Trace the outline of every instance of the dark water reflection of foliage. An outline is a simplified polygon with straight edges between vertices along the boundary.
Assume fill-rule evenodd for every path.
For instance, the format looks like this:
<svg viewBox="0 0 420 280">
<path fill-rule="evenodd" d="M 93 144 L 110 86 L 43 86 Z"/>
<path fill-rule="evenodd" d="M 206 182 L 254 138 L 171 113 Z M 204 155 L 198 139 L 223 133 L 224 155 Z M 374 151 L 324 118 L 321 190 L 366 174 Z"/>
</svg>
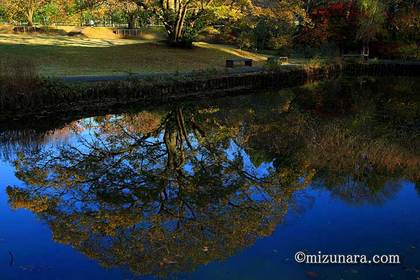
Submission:
<svg viewBox="0 0 420 280">
<path fill-rule="evenodd" d="M 291 90 L 187 104 L 179 104 L 165 108 L 115 116 L 109 115 L 76 121 L 61 129 L 45 134 L 22 132 L 3 132 L 2 137 L 4 156 L 15 162 L 16 175 L 25 185 L 7 187 L 11 207 L 29 209 L 50 225 L 55 241 L 71 245 L 107 267 L 126 266 L 138 274 L 166 275 L 173 272 L 188 271 L 211 261 L 225 258 L 254 243 L 257 238 L 270 235 L 293 205 L 294 192 L 310 185 L 316 188 L 326 188 L 336 197 L 352 204 L 382 203 L 399 191 L 401 178 L 420 183 L 420 97 L 418 93 L 419 80 L 394 78 L 354 78 L 311 84 Z"/>
</svg>

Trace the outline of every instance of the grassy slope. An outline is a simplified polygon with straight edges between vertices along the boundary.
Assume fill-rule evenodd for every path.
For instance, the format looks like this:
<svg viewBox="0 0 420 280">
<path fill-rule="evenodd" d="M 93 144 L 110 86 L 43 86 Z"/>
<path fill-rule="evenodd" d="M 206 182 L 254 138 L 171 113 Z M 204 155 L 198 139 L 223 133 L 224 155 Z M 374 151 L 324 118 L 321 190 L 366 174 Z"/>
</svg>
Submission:
<svg viewBox="0 0 420 280">
<path fill-rule="evenodd" d="M 225 58 L 234 57 L 248 57 L 254 59 L 258 65 L 264 62 L 265 56 L 239 50 L 228 46 L 197 43 L 195 48 L 191 50 L 186 50 L 170 48 L 163 44 L 150 41 L 132 40 L 114 38 L 110 39 L 104 38 L 99 39 L 84 37 L 74 37 L 55 35 L 29 35 L 23 34 L 19 35 L 2 33 L 0 37 L 0 59 L 14 59 L 18 58 L 32 61 L 36 64 L 43 75 L 54 76 L 89 75 L 135 73 L 162 72 L 185 71 L 214 68 L 224 68 Z"/>
</svg>

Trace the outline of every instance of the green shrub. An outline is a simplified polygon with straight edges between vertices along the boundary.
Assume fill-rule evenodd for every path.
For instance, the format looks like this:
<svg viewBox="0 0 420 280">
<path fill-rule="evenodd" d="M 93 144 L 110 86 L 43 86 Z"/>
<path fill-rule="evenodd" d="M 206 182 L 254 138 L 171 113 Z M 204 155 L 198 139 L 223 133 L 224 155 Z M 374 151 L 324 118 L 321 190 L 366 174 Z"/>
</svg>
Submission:
<svg viewBox="0 0 420 280">
<path fill-rule="evenodd" d="M 419 60 L 420 58 L 420 50 L 417 44 L 413 43 L 411 44 L 409 44 L 401 46 L 399 49 L 400 54 L 402 59 L 409 60 L 413 59 L 415 60 Z"/>
<path fill-rule="evenodd" d="M 251 49 L 253 46 L 253 35 L 249 32 L 243 32 L 239 35 L 238 40 L 238 44 L 241 49 Z"/>
</svg>

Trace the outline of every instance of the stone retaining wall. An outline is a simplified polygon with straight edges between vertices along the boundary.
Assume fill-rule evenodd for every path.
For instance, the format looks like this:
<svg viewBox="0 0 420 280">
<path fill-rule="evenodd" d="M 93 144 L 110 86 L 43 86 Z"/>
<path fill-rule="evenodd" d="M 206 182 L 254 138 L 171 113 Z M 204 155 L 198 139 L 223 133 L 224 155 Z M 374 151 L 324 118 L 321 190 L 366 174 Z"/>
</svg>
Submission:
<svg viewBox="0 0 420 280">
<path fill-rule="evenodd" d="M 397 75 L 418 76 L 420 72 L 420 63 L 394 63 L 392 64 L 350 64 L 340 65 L 336 64 L 313 67 L 281 67 L 276 70 L 237 74 L 189 77 L 178 79 L 163 79 L 147 81 L 137 79 L 120 81 L 98 82 L 81 85 L 73 85 L 57 81 L 51 82 L 47 81 L 35 92 L 28 94 L 18 93 L 8 100 L 3 98 L 0 107 L 0 122 L 11 118 L 18 119 L 30 116 L 50 116 L 56 114 L 77 114 L 84 111 L 95 111 L 122 106 L 160 104 L 193 98 L 214 97 L 244 93 L 250 90 L 269 88 L 284 88 L 301 85 L 308 81 L 315 80 L 333 78 L 343 73 L 350 75 Z"/>
</svg>

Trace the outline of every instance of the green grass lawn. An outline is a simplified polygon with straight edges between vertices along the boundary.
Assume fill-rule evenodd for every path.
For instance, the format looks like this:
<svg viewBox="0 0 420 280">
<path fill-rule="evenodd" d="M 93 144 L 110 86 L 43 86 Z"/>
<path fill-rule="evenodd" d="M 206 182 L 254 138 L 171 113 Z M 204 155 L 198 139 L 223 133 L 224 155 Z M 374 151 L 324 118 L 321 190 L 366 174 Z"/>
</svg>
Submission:
<svg viewBox="0 0 420 280">
<path fill-rule="evenodd" d="M 0 34 L 0 60 L 6 59 L 11 60 L 30 61 L 37 66 L 38 71 L 45 76 L 109 75 L 118 75 L 128 73 L 140 73 L 186 71 L 209 69 L 224 69 L 225 59 L 233 57 L 245 57 L 252 58 L 257 66 L 264 63 L 266 56 L 244 51 L 228 46 L 203 43 L 197 43 L 193 49 L 178 49 L 167 47 L 165 44 L 151 41 L 122 39 L 95 39 L 83 37 L 74 37 L 55 35 Z"/>
</svg>

